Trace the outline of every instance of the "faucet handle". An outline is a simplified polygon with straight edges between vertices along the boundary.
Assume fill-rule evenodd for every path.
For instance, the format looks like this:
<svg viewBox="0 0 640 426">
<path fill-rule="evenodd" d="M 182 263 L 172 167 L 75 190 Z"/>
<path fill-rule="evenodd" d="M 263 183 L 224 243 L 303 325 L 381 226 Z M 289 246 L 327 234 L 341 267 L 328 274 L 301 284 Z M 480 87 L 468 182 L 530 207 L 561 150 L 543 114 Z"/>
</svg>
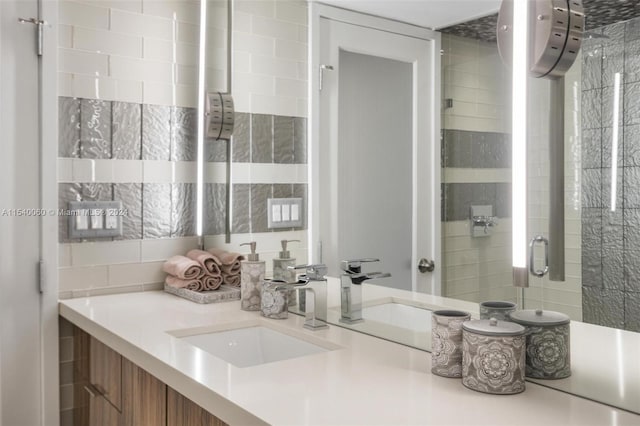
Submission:
<svg viewBox="0 0 640 426">
<path fill-rule="evenodd" d="M 348 273 L 361 273 L 361 264 L 364 263 L 375 262 L 379 262 L 381 259 L 373 258 L 364 258 L 362 259 L 346 260 L 341 262 L 341 269 Z"/>
<path fill-rule="evenodd" d="M 306 277 L 310 280 L 324 280 L 328 270 L 327 266 L 324 264 L 308 264 L 306 265 L 289 266 L 287 269 L 294 270 L 305 269 Z"/>
</svg>

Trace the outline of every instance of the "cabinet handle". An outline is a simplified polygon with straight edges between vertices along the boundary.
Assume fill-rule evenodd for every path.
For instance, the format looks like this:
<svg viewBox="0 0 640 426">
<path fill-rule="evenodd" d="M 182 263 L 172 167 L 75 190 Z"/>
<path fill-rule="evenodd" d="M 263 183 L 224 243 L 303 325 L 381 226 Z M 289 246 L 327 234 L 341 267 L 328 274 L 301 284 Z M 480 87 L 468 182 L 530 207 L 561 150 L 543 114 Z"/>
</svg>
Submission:
<svg viewBox="0 0 640 426">
<path fill-rule="evenodd" d="M 86 384 L 88 385 L 84 385 L 84 390 L 93 398 L 94 398 L 98 396 L 101 396 L 104 395 L 100 392 L 98 390 L 95 386 L 91 384 Z"/>
</svg>

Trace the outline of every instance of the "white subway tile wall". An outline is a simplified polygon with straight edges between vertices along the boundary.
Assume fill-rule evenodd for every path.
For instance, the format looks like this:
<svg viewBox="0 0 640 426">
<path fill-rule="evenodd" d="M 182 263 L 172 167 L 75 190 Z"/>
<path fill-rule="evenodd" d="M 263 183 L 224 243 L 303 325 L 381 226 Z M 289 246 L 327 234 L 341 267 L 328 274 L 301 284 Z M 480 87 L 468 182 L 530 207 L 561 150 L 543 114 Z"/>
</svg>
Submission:
<svg viewBox="0 0 640 426">
<path fill-rule="evenodd" d="M 62 0 L 59 4 L 60 17 L 59 36 L 59 96 L 195 108 L 197 99 L 197 78 L 200 11 L 199 0 L 126 0 L 122 1 Z M 237 111 L 292 117 L 306 117 L 307 111 L 307 6 L 305 1 L 262 0 L 258 1 L 235 0 L 235 53 L 234 96 Z M 60 244 L 60 289 L 62 297 L 73 297 L 104 292 L 140 291 L 163 281 L 158 272 L 160 263 L 171 255 L 196 247 L 198 241 L 192 237 Z M 90 185 L 104 184 L 118 192 L 118 183 L 138 192 L 141 185 L 195 183 L 196 162 L 132 157 L 117 157 L 114 150 L 113 159 L 59 158 L 58 182 L 70 188 L 72 196 Z M 210 0 L 208 4 L 206 86 L 211 90 L 225 90 L 226 46 L 226 1 Z M 307 178 L 306 164 L 258 164 L 233 162 L 234 176 L 240 184 L 304 184 Z M 244 241 L 259 238 L 266 257 L 276 255 L 283 232 L 254 233 L 232 235 Z M 223 182 L 223 163 L 207 163 L 207 182 L 213 184 Z M 300 245 L 298 259 L 306 261 L 306 241 Z M 306 231 L 291 231 L 294 239 L 306 240 Z M 60 157 L 78 157 L 76 148 Z M 211 237 L 217 246 L 225 246 L 220 238 Z M 137 223 L 128 232 L 142 233 Z"/>
</svg>

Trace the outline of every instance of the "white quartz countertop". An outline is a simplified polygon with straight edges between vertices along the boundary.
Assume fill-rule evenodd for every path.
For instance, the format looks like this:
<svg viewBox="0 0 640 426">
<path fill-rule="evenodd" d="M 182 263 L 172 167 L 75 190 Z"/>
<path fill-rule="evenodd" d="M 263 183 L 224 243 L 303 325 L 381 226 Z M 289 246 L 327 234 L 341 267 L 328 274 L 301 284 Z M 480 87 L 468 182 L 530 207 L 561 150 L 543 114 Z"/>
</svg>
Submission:
<svg viewBox="0 0 640 426">
<path fill-rule="evenodd" d="M 256 312 L 242 312 L 237 301 L 202 306 L 160 291 L 121 294 L 60 301 L 60 314 L 229 424 L 328 425 L 395 425 L 408 424 L 443 425 L 640 425 L 640 416 L 528 382 L 525 393 L 508 396 L 487 395 L 464 388 L 460 380 L 442 378 L 431 374 L 429 353 L 335 326 L 315 332 L 302 328 L 303 318 L 293 315 L 285 320 L 266 320 Z M 198 327 L 216 327 L 247 322 L 266 321 L 282 330 L 326 341 L 341 348 L 323 353 L 251 367 L 238 368 L 183 341 L 167 332 Z"/>
</svg>

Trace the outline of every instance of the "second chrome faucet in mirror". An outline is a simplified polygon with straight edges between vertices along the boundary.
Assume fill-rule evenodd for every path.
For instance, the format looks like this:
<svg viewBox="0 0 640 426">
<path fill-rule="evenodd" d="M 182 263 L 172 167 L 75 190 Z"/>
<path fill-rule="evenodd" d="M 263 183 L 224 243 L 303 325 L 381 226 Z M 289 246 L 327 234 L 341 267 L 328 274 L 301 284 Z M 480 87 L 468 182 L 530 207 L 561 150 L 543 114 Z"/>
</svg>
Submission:
<svg viewBox="0 0 640 426">
<path fill-rule="evenodd" d="M 362 263 L 379 262 L 379 259 L 373 258 L 364 258 L 366 259 L 347 260 L 341 262 L 341 268 L 343 272 L 341 276 L 341 313 L 340 322 L 348 324 L 358 323 L 363 321 L 362 314 L 362 289 L 361 285 L 364 281 L 382 278 L 392 277 L 390 273 L 378 272 L 362 272 Z"/>
</svg>

